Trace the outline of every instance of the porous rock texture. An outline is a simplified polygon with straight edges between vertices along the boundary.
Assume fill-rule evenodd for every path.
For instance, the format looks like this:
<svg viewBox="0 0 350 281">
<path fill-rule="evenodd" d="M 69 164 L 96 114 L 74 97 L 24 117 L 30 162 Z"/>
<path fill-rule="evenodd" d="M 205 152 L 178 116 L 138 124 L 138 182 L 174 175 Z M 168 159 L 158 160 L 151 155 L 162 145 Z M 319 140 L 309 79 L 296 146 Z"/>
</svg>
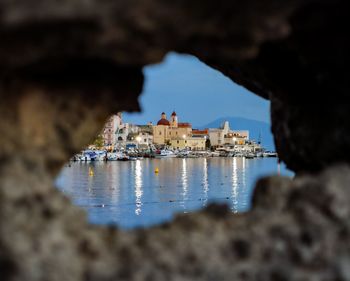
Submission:
<svg viewBox="0 0 350 281">
<path fill-rule="evenodd" d="M 0 0 L 0 9 L 0 272 L 1 280 L 243 280 L 350 280 L 349 223 L 349 166 L 335 164 L 349 161 L 347 150 L 350 140 L 346 95 L 349 90 L 348 69 L 349 38 L 347 34 L 348 1 L 304 0 L 191 1 L 139 0 L 86 0 L 46 1 Z M 261 180 L 257 185 L 251 212 L 233 215 L 223 207 L 212 206 L 201 212 L 180 216 L 169 224 L 149 229 L 126 232 L 112 227 L 89 226 L 83 211 L 73 206 L 67 198 L 53 187 L 53 180 L 64 163 L 70 156 L 92 140 L 109 114 L 122 110 L 139 111 L 137 100 L 143 85 L 142 67 L 147 64 L 159 62 L 169 50 L 192 54 L 257 94 L 271 100 L 272 127 L 280 157 L 288 166 L 299 174 L 294 180 L 274 177 Z M 302 171 L 318 175 L 300 175 Z M 334 166 L 322 172 L 326 166 Z"/>
</svg>

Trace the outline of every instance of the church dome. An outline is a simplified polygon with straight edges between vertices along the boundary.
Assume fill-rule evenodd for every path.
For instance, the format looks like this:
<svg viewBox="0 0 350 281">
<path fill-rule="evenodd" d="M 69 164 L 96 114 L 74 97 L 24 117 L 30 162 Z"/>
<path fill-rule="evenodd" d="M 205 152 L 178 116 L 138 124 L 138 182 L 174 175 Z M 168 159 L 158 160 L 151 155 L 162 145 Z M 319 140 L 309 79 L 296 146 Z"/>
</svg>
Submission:
<svg viewBox="0 0 350 281">
<path fill-rule="evenodd" d="M 171 116 L 176 116 L 177 115 L 175 111 L 174 110 Z"/>
<path fill-rule="evenodd" d="M 164 118 L 160 119 L 157 123 L 157 125 L 161 125 L 170 126 L 170 122 L 166 119 L 162 119 Z"/>
</svg>

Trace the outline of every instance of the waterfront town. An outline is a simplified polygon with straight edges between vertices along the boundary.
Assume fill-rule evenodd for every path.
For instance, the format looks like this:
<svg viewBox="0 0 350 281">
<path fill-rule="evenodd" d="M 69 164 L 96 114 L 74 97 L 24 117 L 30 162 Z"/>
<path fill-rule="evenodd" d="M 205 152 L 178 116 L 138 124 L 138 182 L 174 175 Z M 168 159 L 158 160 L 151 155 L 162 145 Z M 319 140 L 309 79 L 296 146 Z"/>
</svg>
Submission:
<svg viewBox="0 0 350 281">
<path fill-rule="evenodd" d="M 190 122 L 180 122 L 180 118 L 174 110 L 168 119 L 166 113 L 162 112 L 159 120 L 156 124 L 150 123 L 142 125 L 137 125 L 123 122 L 122 113 L 115 114 L 109 118 L 100 134 L 94 142 L 85 150 L 73 157 L 73 160 L 89 161 L 98 160 L 129 160 L 138 159 L 142 157 L 157 158 L 184 157 L 216 156 L 253 158 L 258 157 L 277 157 L 276 152 L 265 151 L 260 142 L 249 139 L 249 130 L 232 130 L 228 121 L 225 121 L 220 128 L 194 129 Z"/>
</svg>

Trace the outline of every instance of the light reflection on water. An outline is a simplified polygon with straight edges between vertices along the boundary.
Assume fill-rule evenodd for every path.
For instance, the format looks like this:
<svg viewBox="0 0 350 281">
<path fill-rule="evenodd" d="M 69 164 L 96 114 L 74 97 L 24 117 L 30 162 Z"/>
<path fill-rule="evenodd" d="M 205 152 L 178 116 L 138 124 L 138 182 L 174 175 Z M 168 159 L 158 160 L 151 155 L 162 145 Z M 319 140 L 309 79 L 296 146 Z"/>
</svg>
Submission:
<svg viewBox="0 0 350 281">
<path fill-rule="evenodd" d="M 209 185 L 208 180 L 208 161 L 205 157 L 203 160 L 203 178 L 202 182 L 203 190 L 203 202 L 202 206 L 205 207 L 207 206 L 208 200 Z"/>
<path fill-rule="evenodd" d="M 142 201 L 142 193 L 143 195 L 142 186 L 142 172 L 141 161 L 136 161 L 135 170 L 135 193 L 136 201 L 135 199 L 136 205 L 135 214 L 138 215 L 140 215 L 141 211 Z"/>
<path fill-rule="evenodd" d="M 233 212 L 237 213 L 238 211 L 238 197 L 237 199 L 238 193 L 238 179 L 237 162 L 237 158 L 233 158 L 232 167 L 232 206 L 231 208 Z M 241 162 L 244 163 L 245 162 L 245 158 L 239 158 L 243 161 Z"/>
<path fill-rule="evenodd" d="M 213 158 L 183 159 L 173 158 L 171 159 L 148 159 L 126 162 L 113 162 L 71 163 L 71 167 L 64 168 L 56 181 L 57 187 L 73 200 L 75 204 L 84 208 L 88 211 L 89 219 L 92 223 L 101 224 L 116 224 L 124 228 L 147 226 L 163 222 L 171 219 L 175 213 L 184 213 L 202 208 L 212 201 L 228 204 L 232 212 L 243 212 L 250 208 L 252 189 L 258 177 L 277 173 L 277 160 L 273 158 L 252 159 L 238 158 Z M 282 166 L 281 171 L 282 175 L 292 176 L 293 175 Z M 89 177 L 89 168 L 93 169 L 94 175 Z M 154 173 L 155 168 L 159 168 L 159 174 Z"/>
<path fill-rule="evenodd" d="M 182 159 L 182 172 L 181 176 L 182 186 L 182 199 L 180 203 L 183 208 L 183 212 L 187 214 L 186 207 L 185 203 L 186 204 L 188 199 L 187 195 L 188 191 L 187 166 L 187 159 Z M 167 162 L 169 160 L 168 158 Z"/>
</svg>

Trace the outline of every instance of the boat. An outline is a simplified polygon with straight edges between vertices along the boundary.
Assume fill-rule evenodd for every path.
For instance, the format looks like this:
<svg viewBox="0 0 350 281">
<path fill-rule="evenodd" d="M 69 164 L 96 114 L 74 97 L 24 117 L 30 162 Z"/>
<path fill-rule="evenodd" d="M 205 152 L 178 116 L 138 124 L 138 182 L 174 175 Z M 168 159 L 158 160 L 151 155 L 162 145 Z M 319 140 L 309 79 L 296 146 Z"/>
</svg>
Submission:
<svg viewBox="0 0 350 281">
<path fill-rule="evenodd" d="M 229 151 L 226 156 L 227 157 L 233 157 L 235 153 L 233 151 Z"/>
<path fill-rule="evenodd" d="M 81 155 L 80 157 L 80 161 L 90 162 L 91 161 L 95 161 L 97 160 L 97 156 L 99 156 L 92 150 L 84 150 Z"/>
<path fill-rule="evenodd" d="M 199 155 L 198 155 L 194 153 L 189 153 L 187 157 L 188 158 L 199 158 Z"/>
<path fill-rule="evenodd" d="M 127 161 L 131 158 L 130 157 L 127 153 L 120 151 L 118 152 L 116 152 L 116 161 Z"/>
<path fill-rule="evenodd" d="M 216 152 L 210 152 L 209 156 L 212 157 L 219 157 L 220 155 L 220 153 Z"/>
<path fill-rule="evenodd" d="M 164 150 L 159 150 L 155 152 L 154 156 L 156 157 L 154 158 L 172 158 L 176 157 L 176 155 L 173 151 L 169 150 L 168 150 L 162 149 Z"/>
<path fill-rule="evenodd" d="M 182 150 L 184 151 L 179 151 L 181 152 L 177 153 L 176 157 L 181 158 L 188 158 L 188 157 L 190 153 L 188 150 Z"/>
<path fill-rule="evenodd" d="M 130 157 L 128 155 L 124 154 L 121 155 L 121 156 L 117 158 L 117 161 L 129 161 Z"/>
<path fill-rule="evenodd" d="M 247 153 L 244 155 L 246 159 L 254 159 L 255 157 L 254 153 Z"/>
<path fill-rule="evenodd" d="M 278 154 L 275 152 L 267 151 L 263 153 L 263 157 L 278 157 Z"/>
<path fill-rule="evenodd" d="M 105 161 L 107 158 L 107 152 L 103 150 L 96 150 L 94 151 L 96 155 L 95 161 Z"/>
<path fill-rule="evenodd" d="M 263 153 L 261 152 L 257 152 L 256 155 L 256 157 L 263 157 Z"/>
<path fill-rule="evenodd" d="M 79 159 L 77 160 L 85 162 L 96 161 L 102 161 L 106 160 L 106 151 L 100 150 L 84 150 L 79 156 L 78 154 Z"/>
<path fill-rule="evenodd" d="M 110 161 L 117 161 L 119 157 L 120 158 L 122 155 L 122 153 L 120 152 L 111 152 L 107 153 L 107 160 Z"/>
</svg>

